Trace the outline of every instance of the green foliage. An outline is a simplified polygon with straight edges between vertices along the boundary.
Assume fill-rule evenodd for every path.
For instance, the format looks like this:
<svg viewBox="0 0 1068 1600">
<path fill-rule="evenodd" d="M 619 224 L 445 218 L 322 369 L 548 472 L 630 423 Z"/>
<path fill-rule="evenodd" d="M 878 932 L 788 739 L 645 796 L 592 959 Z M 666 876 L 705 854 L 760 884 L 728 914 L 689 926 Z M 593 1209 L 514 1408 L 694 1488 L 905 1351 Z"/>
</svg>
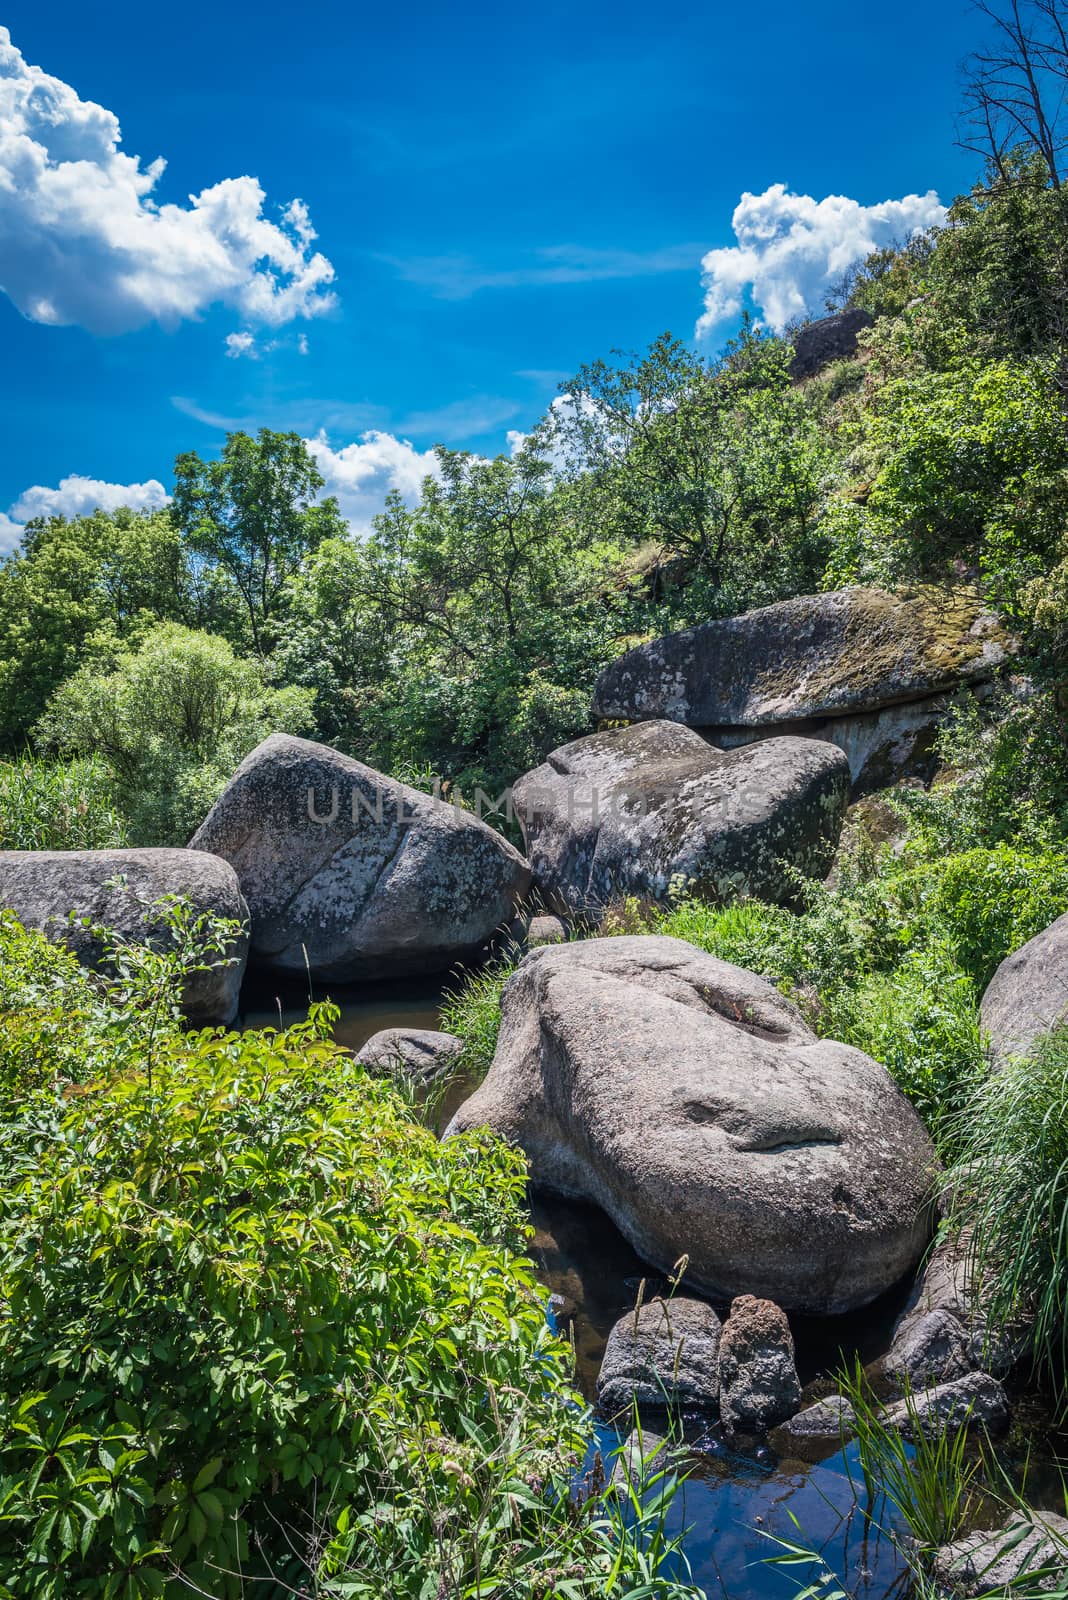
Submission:
<svg viewBox="0 0 1068 1600">
<path fill-rule="evenodd" d="M 568 458 L 572 475 L 584 475 L 583 509 L 635 545 L 652 538 L 689 564 L 701 608 L 722 614 L 812 586 L 820 565 L 814 513 L 829 459 L 818 415 L 789 381 L 789 345 L 748 329 L 717 363 L 708 364 L 665 333 L 646 352 L 615 368 L 599 361 L 582 368 L 546 421 L 546 434 L 556 454 Z"/>
<path fill-rule="evenodd" d="M 191 620 L 192 597 L 188 564 L 169 512 L 143 514 L 123 510 L 66 520 L 60 517 L 30 523 L 20 552 L 0 566 L 0 748 L 17 748 L 25 740 L 55 688 L 88 657 L 132 639 L 161 619 Z"/>
<path fill-rule="evenodd" d="M 384 770 L 427 763 L 470 795 L 478 784 L 496 793 L 562 740 L 589 729 L 589 698 L 596 673 L 613 652 L 612 619 L 626 611 L 627 587 L 615 588 L 619 554 L 562 524 L 547 460 L 528 448 L 512 459 L 487 460 L 439 450 L 439 479 L 427 479 L 420 505 L 411 510 L 395 495 L 365 542 L 334 540 L 323 545 L 293 595 L 294 632 L 278 658 L 288 677 L 316 688 L 323 716 L 337 741 Z"/>
<path fill-rule="evenodd" d="M 995 1328 L 1020 1329 L 1029 1337 L 1036 1365 L 1061 1396 L 1068 1363 L 1068 1034 L 1061 1029 L 1045 1037 L 1029 1056 L 985 1077 L 959 1118 L 960 1165 L 953 1175 L 956 1222 L 970 1231 L 974 1266 L 988 1321 Z"/>
<path fill-rule="evenodd" d="M 515 963 L 505 960 L 467 976 L 459 989 L 446 995 L 441 1014 L 441 1025 L 444 1030 L 459 1037 L 464 1048 L 455 1065 L 457 1073 L 478 1082 L 486 1076 L 495 1054 L 500 1022 L 500 1001 L 504 985 L 515 969 Z"/>
<path fill-rule="evenodd" d="M 304 689 L 270 687 L 260 663 L 238 657 L 223 639 L 172 624 L 161 626 L 135 651 L 121 653 L 110 672 L 83 666 L 55 694 L 37 729 L 42 745 L 67 754 L 96 753 L 112 773 L 117 797 L 129 819 L 131 840 L 138 844 L 185 844 L 244 755 L 272 731 L 305 732 L 312 721 L 310 696 Z"/>
<path fill-rule="evenodd" d="M 654 1505 L 630 1526 L 611 1499 L 572 1502 L 569 1477 L 585 1439 L 585 1419 L 569 1389 L 570 1349 L 550 1335 L 525 1245 L 525 1169 L 519 1154 L 481 1135 L 439 1144 L 384 1081 L 367 1078 L 349 1053 L 327 1041 L 334 1016 L 326 1007 L 289 1032 L 183 1034 L 177 1021 L 182 978 L 218 953 L 226 938 L 177 905 L 160 908 L 175 938 L 160 954 L 112 943 L 110 979 L 90 977 L 65 953 L 0 916 L 0 1078 L 6 1103 L 4 1167 L 0 1187 L 0 1593 L 32 1600 L 209 1593 L 222 1600 L 267 1581 L 323 1596 L 462 1599 L 473 1589 L 571 1599 L 692 1594 L 657 1571 L 673 1552 Z"/>
<path fill-rule="evenodd" d="M 316 500 L 325 483 L 306 444 L 297 433 L 282 434 L 263 428 L 255 439 L 243 432 L 229 433 L 219 460 L 205 462 L 193 451 L 179 456 L 175 464 L 174 516 L 192 555 L 227 574 L 245 607 L 253 647 L 263 653 L 275 642 L 287 585 L 307 556 L 326 538 L 340 534 L 345 528 L 334 499 Z"/>
<path fill-rule="evenodd" d="M 95 755 L 66 762 L 44 762 L 27 754 L 0 763 L 0 849 L 37 850 L 53 849 L 74 850 L 121 847 L 126 841 L 126 825 L 117 807 L 112 776 L 105 764 Z"/>
</svg>

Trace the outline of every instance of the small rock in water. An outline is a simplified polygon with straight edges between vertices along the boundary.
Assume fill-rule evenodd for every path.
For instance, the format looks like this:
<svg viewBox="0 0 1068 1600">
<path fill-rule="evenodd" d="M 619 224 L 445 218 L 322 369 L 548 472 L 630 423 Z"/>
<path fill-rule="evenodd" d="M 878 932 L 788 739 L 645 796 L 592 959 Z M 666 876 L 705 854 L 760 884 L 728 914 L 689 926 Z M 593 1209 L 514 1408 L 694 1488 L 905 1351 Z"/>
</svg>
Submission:
<svg viewBox="0 0 1068 1600">
<path fill-rule="evenodd" d="M 837 1440 L 851 1437 L 854 1431 L 856 1418 L 853 1406 L 845 1396 L 836 1393 L 815 1402 L 798 1412 L 783 1423 L 780 1431 L 794 1440 Z"/>
<path fill-rule="evenodd" d="M 743 1294 L 732 1302 L 729 1318 L 723 1328 L 719 1352 L 720 1407 L 724 1423 L 731 1432 L 763 1433 L 793 1415 L 801 1398 L 801 1387 L 796 1368 L 793 1339 L 785 1314 L 774 1302 Z"/>
<path fill-rule="evenodd" d="M 883 1409 L 881 1419 L 887 1425 L 898 1430 L 907 1438 L 914 1438 L 919 1434 L 930 1436 L 943 1432 L 954 1433 L 965 1427 L 980 1426 L 990 1431 L 1003 1429 L 1009 1421 L 1010 1409 L 1004 1387 L 989 1374 L 974 1372 L 962 1378 L 918 1392 Z"/>
<path fill-rule="evenodd" d="M 721 1325 L 717 1314 L 704 1302 L 681 1297 L 668 1300 L 656 1298 L 620 1319 L 611 1330 L 596 1387 L 600 1405 L 615 1413 L 634 1404 L 663 1407 L 679 1403 L 698 1406 L 703 1412 L 716 1412 L 718 1393 L 717 1361 Z"/>
<path fill-rule="evenodd" d="M 453 1035 L 435 1030 L 421 1029 L 389 1028 L 380 1031 L 371 1037 L 358 1053 L 358 1061 L 375 1075 L 405 1077 L 418 1085 L 429 1085 L 449 1075 L 463 1049 L 462 1041 Z"/>
<path fill-rule="evenodd" d="M 901 1327 L 884 1362 L 883 1370 L 895 1383 L 912 1391 L 926 1386 L 959 1379 L 973 1369 L 970 1337 L 958 1319 L 950 1312 L 939 1309 L 911 1316 Z"/>
</svg>

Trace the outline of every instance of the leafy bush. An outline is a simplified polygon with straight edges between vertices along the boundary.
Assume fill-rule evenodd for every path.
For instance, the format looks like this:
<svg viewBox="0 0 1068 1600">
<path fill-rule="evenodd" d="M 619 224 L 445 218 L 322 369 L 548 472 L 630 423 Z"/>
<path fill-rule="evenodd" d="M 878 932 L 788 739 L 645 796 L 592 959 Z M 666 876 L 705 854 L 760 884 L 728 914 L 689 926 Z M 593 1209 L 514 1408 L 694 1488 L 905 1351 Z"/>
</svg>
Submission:
<svg viewBox="0 0 1068 1600">
<path fill-rule="evenodd" d="M 137 650 L 120 654 L 113 672 L 83 666 L 55 693 L 37 730 L 44 746 L 69 754 L 97 753 L 113 775 L 115 789 L 130 820 L 131 839 L 138 844 L 185 844 L 244 755 L 271 731 L 305 732 L 312 725 L 311 694 L 299 688 L 270 688 L 261 663 L 238 657 L 223 639 L 174 624 L 160 626 Z"/>
<path fill-rule="evenodd" d="M 174 973 L 193 951 L 128 961 L 111 987 L 8 917 L 0 920 L 0 1041 L 5 1085 L 35 1052 L 42 1067 L 8 1108 L 0 1192 L 0 1593 L 30 1600 L 207 1593 L 224 1600 L 264 1581 L 322 1595 L 460 1598 L 479 1582 L 495 1591 L 586 1599 L 629 1592 L 647 1564 L 646 1528 L 625 1529 L 608 1502 L 572 1505 L 569 1476 L 587 1435 L 569 1386 L 570 1350 L 550 1335 L 532 1269 L 524 1257 L 526 1172 L 520 1155 L 482 1135 L 439 1144 L 385 1082 L 367 1078 L 352 1057 L 326 1039 L 334 1015 L 326 1008 L 289 1032 L 184 1035 L 176 1024 Z M 656 1577 L 648 1595 L 689 1593 Z"/>
<path fill-rule="evenodd" d="M 113 777 L 103 762 L 96 756 L 64 762 L 44 762 L 27 755 L 0 763 L 0 848 L 19 850 L 59 849 L 66 850 L 116 848 L 126 844 L 126 825 L 116 805 Z"/>
</svg>

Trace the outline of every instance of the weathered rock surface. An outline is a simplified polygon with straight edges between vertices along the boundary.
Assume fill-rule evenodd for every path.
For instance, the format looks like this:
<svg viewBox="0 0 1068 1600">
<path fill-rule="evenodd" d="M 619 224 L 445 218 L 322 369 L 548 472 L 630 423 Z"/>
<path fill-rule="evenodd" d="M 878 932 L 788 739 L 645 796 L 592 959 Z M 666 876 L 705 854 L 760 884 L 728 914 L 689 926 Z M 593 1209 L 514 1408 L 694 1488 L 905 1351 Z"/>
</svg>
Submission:
<svg viewBox="0 0 1068 1600">
<path fill-rule="evenodd" d="M 23 924 L 70 948 L 84 966 L 97 971 L 106 966 L 102 944 L 88 928 L 70 922 L 70 913 L 116 932 L 122 939 L 166 949 L 171 940 L 155 904 L 171 894 L 187 899 L 196 914 L 209 914 L 242 924 L 225 962 L 189 979 L 181 1006 L 188 1020 L 197 1027 L 231 1023 L 236 1017 L 248 946 L 248 911 L 234 870 L 217 856 L 180 849 L 0 852 L 0 907 L 13 911 Z"/>
<path fill-rule="evenodd" d="M 1027 1055 L 1043 1036 L 1068 1018 L 1068 915 L 1063 916 L 1003 960 L 983 995 L 980 1010 L 981 1027 L 988 1036 L 991 1061 L 996 1068 L 1003 1068 L 1011 1058 Z"/>
<path fill-rule="evenodd" d="M 785 1420 L 778 1429 L 779 1433 L 794 1441 L 846 1441 L 854 1434 L 856 1418 L 853 1405 L 844 1395 L 834 1394 L 817 1401 Z"/>
<path fill-rule="evenodd" d="M 649 935 L 581 941 L 529 953 L 504 988 L 498 1050 L 484 1083 L 453 1117 L 450 1133 L 487 1125 L 526 1150 L 535 1184 L 599 1204 L 643 1257 L 665 1271 L 687 1254 L 687 1281 L 716 1301 L 751 1292 L 791 1309 L 828 1314 L 865 1304 L 913 1268 L 928 1238 L 937 1160 L 920 1120 L 882 1067 L 856 1049 L 815 1037 L 794 1006 L 764 980 L 675 939 Z"/>
<path fill-rule="evenodd" d="M 957 1379 L 972 1371 L 975 1365 L 971 1356 L 971 1339 L 958 1318 L 944 1310 L 933 1310 L 910 1318 L 896 1335 L 883 1365 L 884 1372 L 904 1390 L 914 1392 L 921 1388 Z"/>
<path fill-rule="evenodd" d="M 796 1367 L 794 1346 L 789 1324 L 781 1308 L 769 1300 L 744 1295 L 734 1299 L 721 1336 L 719 1350 L 720 1415 L 729 1432 L 763 1433 L 795 1414 L 802 1394 Z"/>
<path fill-rule="evenodd" d="M 545 899 L 566 914 L 595 913 L 623 896 L 662 899 L 674 882 L 711 901 L 742 894 L 780 902 L 797 895 L 790 867 L 817 878 L 825 876 L 832 862 L 848 800 L 849 775 L 846 761 L 833 746 L 811 740 L 784 737 L 724 754 L 691 730 L 663 720 L 599 732 L 559 748 L 515 786 L 514 796 L 537 886 Z"/>
<path fill-rule="evenodd" d="M 718 1357 L 721 1323 L 715 1311 L 702 1301 L 681 1297 L 666 1300 L 655 1298 L 619 1320 L 611 1330 L 597 1382 L 598 1402 L 613 1414 L 634 1404 L 664 1408 L 678 1404 L 716 1411 L 718 1400 Z"/>
<path fill-rule="evenodd" d="M 566 927 L 559 917 L 547 913 L 532 917 L 526 931 L 526 943 L 532 948 L 548 944 L 558 944 L 566 942 L 568 936 Z"/>
<path fill-rule="evenodd" d="M 845 310 L 807 323 L 793 335 L 794 352 L 790 365 L 790 374 L 795 382 L 811 377 L 833 362 L 852 358 L 857 353 L 859 333 L 872 326 L 875 320 L 870 313 L 861 307 L 850 307 Z"/>
<path fill-rule="evenodd" d="M 529 884 L 529 867 L 516 850 L 500 835 L 469 814 L 389 778 L 323 745 L 274 733 L 245 759 L 191 842 L 191 849 L 219 854 L 235 867 L 251 913 L 252 960 L 275 971 L 301 973 L 308 965 L 315 977 L 345 981 L 439 969 L 481 950 L 499 926 L 508 922 Z"/>
<path fill-rule="evenodd" d="M 948 1380 L 967 1371 L 987 1371 L 1004 1376 L 1021 1352 L 1023 1342 L 1019 1335 L 1003 1329 L 989 1330 L 981 1308 L 972 1268 L 967 1229 L 961 1238 L 951 1234 L 940 1239 L 918 1276 L 909 1299 L 896 1324 L 884 1368 L 888 1375 L 915 1388 L 920 1383 Z M 946 1366 L 939 1380 L 936 1370 L 943 1359 Z"/>
<path fill-rule="evenodd" d="M 980 1426 L 993 1433 L 1007 1426 L 1010 1412 L 1008 1400 L 1002 1384 L 987 1373 L 974 1372 L 952 1381 L 921 1390 L 884 1408 L 881 1414 L 884 1422 L 911 1439 L 919 1434 L 932 1435 L 944 1432 L 954 1433 L 965 1427 Z"/>
<path fill-rule="evenodd" d="M 1009 1592 L 1025 1578 L 1027 1592 L 1060 1590 L 1068 1576 L 1068 1519 L 1055 1513 L 1033 1511 L 1027 1514 L 1013 1512 L 998 1531 L 975 1531 L 938 1550 L 933 1561 L 933 1576 L 953 1593 L 968 1597 Z"/>
<path fill-rule="evenodd" d="M 358 1052 L 358 1060 L 373 1073 L 384 1076 L 402 1076 L 419 1085 L 430 1085 L 449 1075 L 463 1050 L 463 1042 L 452 1034 L 434 1030 L 399 1028 L 388 1028 L 375 1033 Z"/>
<path fill-rule="evenodd" d="M 714 621 L 640 645 L 609 665 L 597 680 L 593 712 L 606 720 L 664 718 L 700 728 L 713 743 L 726 747 L 774 735 L 795 734 L 832 742 L 846 752 L 857 791 L 886 786 L 928 761 L 934 734 L 950 703 L 947 695 L 965 685 L 986 683 L 1004 663 L 1014 646 L 972 590 L 920 588 L 899 595 L 871 588 L 852 588 L 789 600 L 735 617 Z"/>
</svg>

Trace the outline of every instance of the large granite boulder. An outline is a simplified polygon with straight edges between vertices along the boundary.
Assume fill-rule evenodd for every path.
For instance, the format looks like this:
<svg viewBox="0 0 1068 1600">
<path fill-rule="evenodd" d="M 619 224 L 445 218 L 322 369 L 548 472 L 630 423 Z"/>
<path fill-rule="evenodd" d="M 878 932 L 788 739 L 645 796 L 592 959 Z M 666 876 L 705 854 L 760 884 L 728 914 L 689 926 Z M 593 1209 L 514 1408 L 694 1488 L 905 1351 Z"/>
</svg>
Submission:
<svg viewBox="0 0 1068 1600">
<path fill-rule="evenodd" d="M 842 311 L 807 323 L 793 335 L 794 352 L 790 365 L 790 374 L 795 382 L 812 377 L 833 362 L 852 358 L 857 352 L 859 334 L 875 324 L 871 313 L 860 307 L 851 307 Z"/>
<path fill-rule="evenodd" d="M 617 1413 L 634 1405 L 662 1408 L 676 1405 L 695 1406 L 710 1412 L 716 1411 L 719 1390 L 718 1359 L 721 1323 L 715 1311 L 706 1303 L 685 1297 L 656 1298 L 627 1313 L 611 1329 L 597 1381 L 598 1402 L 609 1412 Z"/>
<path fill-rule="evenodd" d="M 249 906 L 253 961 L 272 970 L 345 981 L 443 969 L 483 948 L 499 926 L 508 922 L 529 884 L 530 870 L 521 855 L 499 834 L 468 813 L 389 778 L 325 746 L 288 735 L 273 734 L 246 757 L 191 842 L 191 850 L 217 853 L 234 866 Z"/>
<path fill-rule="evenodd" d="M 716 902 L 743 894 L 774 902 L 790 901 L 798 893 L 792 870 L 822 879 L 833 861 L 849 796 L 849 770 L 844 756 L 830 744 L 785 737 L 726 753 L 713 748 L 696 732 L 668 721 L 659 720 L 604 731 L 574 741 L 552 752 L 544 764 L 521 778 L 513 794 L 536 884 L 546 902 L 566 914 L 595 914 L 625 895 L 662 900 L 674 885 Z"/>
<path fill-rule="evenodd" d="M 643 1258 L 667 1271 L 685 1254 L 687 1281 L 717 1302 L 748 1292 L 800 1312 L 841 1312 L 867 1303 L 914 1267 L 928 1239 L 937 1161 L 922 1123 L 883 1067 L 856 1049 L 814 1037 L 794 1006 L 765 981 L 674 938 L 646 936 L 588 940 L 536 950 L 525 958 L 504 988 L 498 1048 L 487 1078 L 450 1123 L 450 1134 L 485 1125 L 524 1148 L 535 1184 L 600 1204 Z"/>
<path fill-rule="evenodd" d="M 189 979 L 182 1000 L 183 1013 L 194 1026 L 227 1025 L 235 1019 L 248 948 L 248 912 L 235 871 L 217 856 L 180 849 L 160 849 L 0 852 L 0 907 L 12 911 L 25 927 L 38 930 L 70 949 L 90 970 L 107 970 L 105 945 L 92 931 L 92 925 L 105 927 L 126 941 L 166 949 L 172 940 L 161 915 L 163 900 L 172 895 L 188 901 L 195 914 L 209 914 L 240 924 L 225 958 Z"/>
<path fill-rule="evenodd" d="M 1044 1035 L 1068 1019 L 1068 915 L 1064 915 L 1002 961 L 983 995 L 980 1010 L 981 1026 L 987 1036 L 991 1064 L 1000 1069 L 1012 1058 L 1027 1055 Z"/>
<path fill-rule="evenodd" d="M 722 1419 L 729 1432 L 762 1433 L 789 1419 L 797 1410 L 802 1395 L 796 1366 L 794 1344 L 788 1321 L 780 1307 L 770 1301 L 743 1294 L 734 1300 L 722 1332 L 719 1350 L 720 1403 Z"/>
<path fill-rule="evenodd" d="M 740 616 L 711 622 L 637 646 L 609 665 L 597 680 L 593 714 L 605 719 L 643 720 L 662 717 L 700 728 L 715 744 L 728 747 L 781 734 L 798 734 L 835 743 L 846 753 L 857 791 L 884 787 L 924 765 L 953 693 L 965 685 L 987 683 L 1006 660 L 1013 645 L 973 590 L 922 587 L 900 594 L 859 587 L 788 600 Z"/>
</svg>

